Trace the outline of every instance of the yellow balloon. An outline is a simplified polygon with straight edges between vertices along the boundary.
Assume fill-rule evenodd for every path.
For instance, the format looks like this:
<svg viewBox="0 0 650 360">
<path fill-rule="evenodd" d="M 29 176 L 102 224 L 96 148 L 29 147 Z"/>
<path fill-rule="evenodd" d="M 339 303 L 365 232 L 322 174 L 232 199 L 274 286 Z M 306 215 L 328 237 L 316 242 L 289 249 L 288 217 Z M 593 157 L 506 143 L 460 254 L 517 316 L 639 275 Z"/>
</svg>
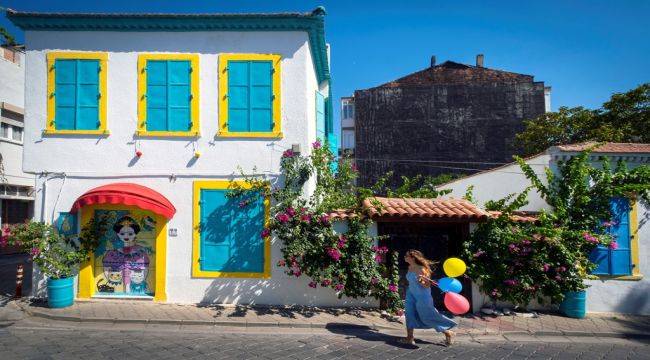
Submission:
<svg viewBox="0 0 650 360">
<path fill-rule="evenodd" d="M 464 274 L 466 270 L 466 264 L 461 259 L 457 258 L 449 258 L 443 263 L 443 267 L 445 274 L 449 277 L 456 277 L 460 276 Z"/>
</svg>

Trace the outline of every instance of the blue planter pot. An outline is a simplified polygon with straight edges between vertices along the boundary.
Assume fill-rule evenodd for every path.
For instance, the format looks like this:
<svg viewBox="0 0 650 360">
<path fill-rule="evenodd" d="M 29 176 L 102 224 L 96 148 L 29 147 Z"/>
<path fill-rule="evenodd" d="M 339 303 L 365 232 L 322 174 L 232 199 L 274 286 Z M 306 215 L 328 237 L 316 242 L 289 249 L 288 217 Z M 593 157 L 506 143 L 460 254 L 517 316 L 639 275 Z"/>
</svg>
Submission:
<svg viewBox="0 0 650 360">
<path fill-rule="evenodd" d="M 564 301 L 560 305 L 560 311 L 565 315 L 572 318 L 576 318 L 580 319 L 586 316 L 586 291 L 580 291 L 578 292 L 569 292 L 565 294 Z"/>
<path fill-rule="evenodd" d="M 47 286 L 48 304 L 50 308 L 64 308 L 72 305 L 74 301 L 74 277 L 67 277 L 69 278 L 53 279 L 48 279 Z"/>
</svg>

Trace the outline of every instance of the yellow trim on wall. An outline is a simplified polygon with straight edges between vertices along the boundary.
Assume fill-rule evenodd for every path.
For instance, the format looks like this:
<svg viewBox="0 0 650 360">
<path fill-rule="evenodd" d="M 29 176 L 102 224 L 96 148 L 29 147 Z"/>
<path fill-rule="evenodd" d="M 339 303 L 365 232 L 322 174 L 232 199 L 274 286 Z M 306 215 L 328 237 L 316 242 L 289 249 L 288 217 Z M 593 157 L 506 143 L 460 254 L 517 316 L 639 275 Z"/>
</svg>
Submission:
<svg viewBox="0 0 650 360">
<path fill-rule="evenodd" d="M 199 54 L 178 54 L 140 54 L 138 57 L 137 72 L 138 70 L 138 118 L 136 135 L 146 137 L 198 137 L 200 133 L 199 101 L 200 97 L 199 76 Z M 190 61 L 190 65 L 192 69 L 190 80 L 191 93 L 192 97 L 190 107 L 191 114 L 190 119 L 192 125 L 189 131 L 146 131 L 147 107 L 146 96 L 147 80 L 146 65 L 148 60 L 185 60 Z"/>
<path fill-rule="evenodd" d="M 262 278 L 266 279 L 271 277 L 271 244 L 270 237 L 264 238 L 264 272 L 230 272 L 208 271 L 201 270 L 199 261 L 200 257 L 200 194 L 202 189 L 219 190 L 231 189 L 235 184 L 245 189 L 251 189 L 250 183 L 240 180 L 235 180 L 231 181 L 225 180 L 202 180 L 193 182 L 193 235 L 192 258 L 192 277 L 199 278 Z M 264 228 L 268 227 L 270 212 L 270 199 L 265 196 L 264 203 L 264 217 L 265 215 Z"/>
<path fill-rule="evenodd" d="M 281 56 L 276 54 L 221 54 L 219 57 L 219 96 L 219 127 L 217 132 L 217 136 L 222 137 L 252 138 L 283 138 L 281 119 Z M 273 69 L 272 83 L 272 93 L 273 97 L 272 114 L 273 128 L 271 132 L 232 132 L 228 130 L 228 99 L 227 95 L 228 89 L 228 74 L 227 69 L 228 61 L 271 61 Z"/>
<path fill-rule="evenodd" d="M 167 300 L 166 291 L 166 263 L 167 219 L 160 215 L 150 212 L 156 221 L 155 256 L 155 278 L 154 301 L 163 302 Z M 81 265 L 79 273 L 77 298 L 82 299 L 87 299 L 92 297 L 95 293 L 96 286 L 95 281 L 94 265 L 95 259 L 94 254 L 92 254 L 90 260 Z M 96 209 L 105 210 L 114 210 L 133 209 L 138 207 L 118 204 L 95 204 L 81 208 L 81 226 L 87 224 L 94 215 Z"/>
<path fill-rule="evenodd" d="M 107 122 L 107 75 L 108 69 L 107 65 L 108 53 L 104 52 L 49 52 L 46 56 L 47 70 L 47 113 L 46 124 L 44 134 L 84 135 L 108 135 Z M 55 126 L 56 100 L 54 94 L 56 89 L 55 80 L 56 67 L 54 66 L 57 59 L 62 59 L 99 60 L 101 70 L 99 77 L 99 88 L 100 96 L 98 112 L 99 120 L 100 124 L 97 130 L 57 130 Z"/>
</svg>

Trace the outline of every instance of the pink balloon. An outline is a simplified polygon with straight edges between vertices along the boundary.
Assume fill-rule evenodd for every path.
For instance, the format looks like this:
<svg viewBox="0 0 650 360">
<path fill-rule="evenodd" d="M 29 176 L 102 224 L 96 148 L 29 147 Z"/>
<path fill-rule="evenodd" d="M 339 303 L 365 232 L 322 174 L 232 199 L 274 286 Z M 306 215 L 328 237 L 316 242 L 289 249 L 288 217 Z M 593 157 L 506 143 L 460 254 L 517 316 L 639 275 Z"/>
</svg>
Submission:
<svg viewBox="0 0 650 360">
<path fill-rule="evenodd" d="M 470 307 L 468 300 L 466 298 L 459 294 L 451 292 L 446 292 L 444 298 L 444 303 L 448 310 L 455 315 L 461 315 L 466 313 L 469 311 Z"/>
</svg>

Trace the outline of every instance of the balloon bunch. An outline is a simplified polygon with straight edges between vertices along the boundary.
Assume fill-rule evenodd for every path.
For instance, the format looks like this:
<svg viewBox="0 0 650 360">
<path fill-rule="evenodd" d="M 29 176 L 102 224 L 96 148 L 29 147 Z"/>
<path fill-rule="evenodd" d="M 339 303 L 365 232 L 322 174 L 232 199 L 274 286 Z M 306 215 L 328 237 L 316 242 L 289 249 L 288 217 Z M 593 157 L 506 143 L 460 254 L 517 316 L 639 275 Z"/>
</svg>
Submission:
<svg viewBox="0 0 650 360">
<path fill-rule="evenodd" d="M 444 303 L 448 310 L 455 315 L 461 315 L 467 313 L 470 307 L 468 300 L 459 293 L 462 291 L 462 283 L 455 278 L 464 274 L 466 270 L 466 265 L 460 258 L 448 258 L 443 264 L 443 270 L 447 276 L 437 281 L 430 281 L 435 285 L 444 293 Z"/>
</svg>

